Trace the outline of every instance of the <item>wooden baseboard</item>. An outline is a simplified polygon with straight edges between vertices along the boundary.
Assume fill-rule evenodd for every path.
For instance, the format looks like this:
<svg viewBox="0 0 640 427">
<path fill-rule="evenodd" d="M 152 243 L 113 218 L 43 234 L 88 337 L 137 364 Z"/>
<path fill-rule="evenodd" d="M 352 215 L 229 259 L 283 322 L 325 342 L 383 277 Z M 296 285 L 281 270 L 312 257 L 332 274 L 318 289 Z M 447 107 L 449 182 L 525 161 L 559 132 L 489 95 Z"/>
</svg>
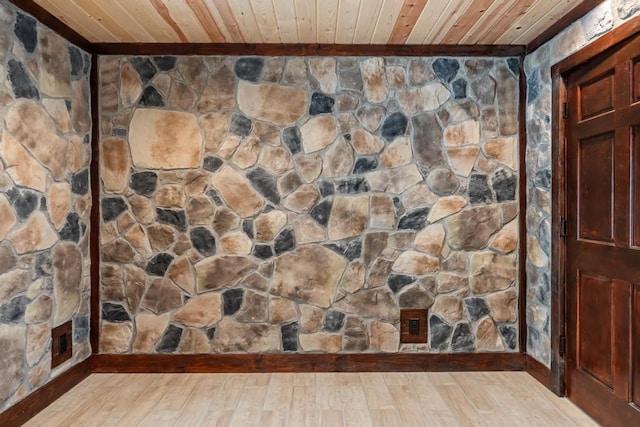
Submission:
<svg viewBox="0 0 640 427">
<path fill-rule="evenodd" d="M 525 354 L 516 353 L 435 354 L 434 354 L 404 353 L 387 354 L 244 354 L 208 355 L 94 355 L 93 373 L 218 373 L 279 372 L 407 372 L 472 371 L 517 371 L 525 369 Z"/>
<path fill-rule="evenodd" d="M 531 356 L 527 354 L 526 356 L 525 367 L 526 372 L 528 373 L 543 385 L 547 388 L 551 389 L 551 372 L 549 368 Z"/>
<path fill-rule="evenodd" d="M 0 426 L 18 426 L 22 425 L 90 375 L 92 371 L 92 358 L 90 358 L 72 367 L 6 410 L 0 414 Z"/>
</svg>

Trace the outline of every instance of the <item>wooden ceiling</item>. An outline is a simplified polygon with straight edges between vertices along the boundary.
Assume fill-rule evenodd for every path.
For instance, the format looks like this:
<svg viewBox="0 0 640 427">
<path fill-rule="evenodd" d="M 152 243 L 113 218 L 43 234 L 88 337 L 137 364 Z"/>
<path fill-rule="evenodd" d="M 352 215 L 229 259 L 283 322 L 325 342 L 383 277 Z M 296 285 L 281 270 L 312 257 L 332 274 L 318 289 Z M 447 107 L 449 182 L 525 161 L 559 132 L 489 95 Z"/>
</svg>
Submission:
<svg viewBox="0 0 640 427">
<path fill-rule="evenodd" d="M 401 44 L 420 45 L 443 44 L 466 45 L 527 45 L 585 1 L 578 0 L 33 0 L 92 43 L 250 43 L 335 44 Z"/>
</svg>

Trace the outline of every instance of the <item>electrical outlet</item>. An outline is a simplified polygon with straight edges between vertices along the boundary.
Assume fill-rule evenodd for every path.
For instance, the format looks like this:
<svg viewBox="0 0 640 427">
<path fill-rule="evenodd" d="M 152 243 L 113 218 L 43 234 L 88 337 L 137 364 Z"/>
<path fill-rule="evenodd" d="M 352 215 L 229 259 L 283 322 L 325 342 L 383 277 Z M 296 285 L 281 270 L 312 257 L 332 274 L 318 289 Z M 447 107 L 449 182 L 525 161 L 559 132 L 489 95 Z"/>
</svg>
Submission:
<svg viewBox="0 0 640 427">
<path fill-rule="evenodd" d="M 427 321 L 428 315 L 428 310 L 424 309 L 409 309 L 405 310 L 401 310 L 400 314 L 401 320 L 401 330 L 400 339 L 401 343 L 427 343 L 428 337 L 428 325 Z"/>
<path fill-rule="evenodd" d="M 52 358 L 51 367 L 54 368 L 60 365 L 71 358 L 73 353 L 72 326 L 72 322 L 69 321 L 57 327 L 52 330 Z"/>
</svg>

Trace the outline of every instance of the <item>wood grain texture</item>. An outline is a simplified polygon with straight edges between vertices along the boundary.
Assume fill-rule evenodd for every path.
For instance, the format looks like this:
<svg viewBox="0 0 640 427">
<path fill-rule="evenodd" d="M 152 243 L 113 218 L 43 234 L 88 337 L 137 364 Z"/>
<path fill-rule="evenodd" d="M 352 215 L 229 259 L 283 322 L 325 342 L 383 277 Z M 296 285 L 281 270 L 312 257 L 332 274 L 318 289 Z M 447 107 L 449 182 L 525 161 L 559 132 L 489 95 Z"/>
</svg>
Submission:
<svg viewBox="0 0 640 427">
<path fill-rule="evenodd" d="M 549 368 L 532 357 L 527 354 L 525 364 L 525 371 L 529 374 L 539 382 L 546 388 L 551 389 L 551 372 Z"/>
<path fill-rule="evenodd" d="M 527 78 L 524 67 L 524 60 L 521 56 L 519 59 L 519 77 L 518 82 L 519 86 L 518 119 L 519 144 L 518 145 L 519 172 L 518 183 L 518 243 L 518 295 L 522 296 L 518 300 L 518 344 L 520 351 L 526 353 L 527 349 L 527 280 L 527 205 L 528 201 L 527 196 L 527 159 L 525 154 L 527 149 Z"/>
<path fill-rule="evenodd" d="M 91 284 L 90 307 L 90 342 L 93 355 L 99 352 L 100 306 L 100 233 L 100 203 L 94 202 L 91 207 L 90 218 L 89 244 L 90 254 L 90 280 Z M 95 201 L 100 200 L 100 131 L 99 120 L 100 116 L 99 105 L 99 91 L 100 87 L 98 57 L 95 53 L 91 58 L 90 82 L 91 94 L 91 117 L 92 121 L 91 142 L 90 187 L 91 199 Z"/>
</svg>

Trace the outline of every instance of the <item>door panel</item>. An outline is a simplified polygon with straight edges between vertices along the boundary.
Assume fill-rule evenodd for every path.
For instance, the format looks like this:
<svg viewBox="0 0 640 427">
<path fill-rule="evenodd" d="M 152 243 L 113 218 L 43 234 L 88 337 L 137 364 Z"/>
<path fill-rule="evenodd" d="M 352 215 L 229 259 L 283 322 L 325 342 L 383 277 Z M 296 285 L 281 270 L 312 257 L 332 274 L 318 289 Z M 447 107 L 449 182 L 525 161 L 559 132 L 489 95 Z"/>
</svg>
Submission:
<svg viewBox="0 0 640 427">
<path fill-rule="evenodd" d="M 633 235 L 632 246 L 636 247 L 640 247 L 640 126 L 634 126 L 631 132 L 632 156 L 631 172 L 632 176 L 631 191 L 631 200 L 633 211 L 633 218 L 631 224 Z"/>
<path fill-rule="evenodd" d="M 640 284 L 634 284 L 633 290 L 632 319 L 634 319 L 632 327 L 633 331 L 633 342 L 632 355 L 631 359 L 635 361 L 640 361 Z M 632 401 L 636 406 L 640 407 L 640 364 L 636 363 L 632 368 Z"/>
<path fill-rule="evenodd" d="M 614 110 L 613 102 L 614 98 L 614 74 L 613 70 L 609 70 L 603 75 L 599 76 L 592 80 L 584 83 L 580 85 L 581 98 L 580 109 L 580 119 L 584 120 L 597 115 Z"/>
<path fill-rule="evenodd" d="M 636 57 L 633 61 L 633 71 L 632 75 L 633 89 L 633 102 L 637 102 L 640 101 L 640 57 Z"/>
</svg>

